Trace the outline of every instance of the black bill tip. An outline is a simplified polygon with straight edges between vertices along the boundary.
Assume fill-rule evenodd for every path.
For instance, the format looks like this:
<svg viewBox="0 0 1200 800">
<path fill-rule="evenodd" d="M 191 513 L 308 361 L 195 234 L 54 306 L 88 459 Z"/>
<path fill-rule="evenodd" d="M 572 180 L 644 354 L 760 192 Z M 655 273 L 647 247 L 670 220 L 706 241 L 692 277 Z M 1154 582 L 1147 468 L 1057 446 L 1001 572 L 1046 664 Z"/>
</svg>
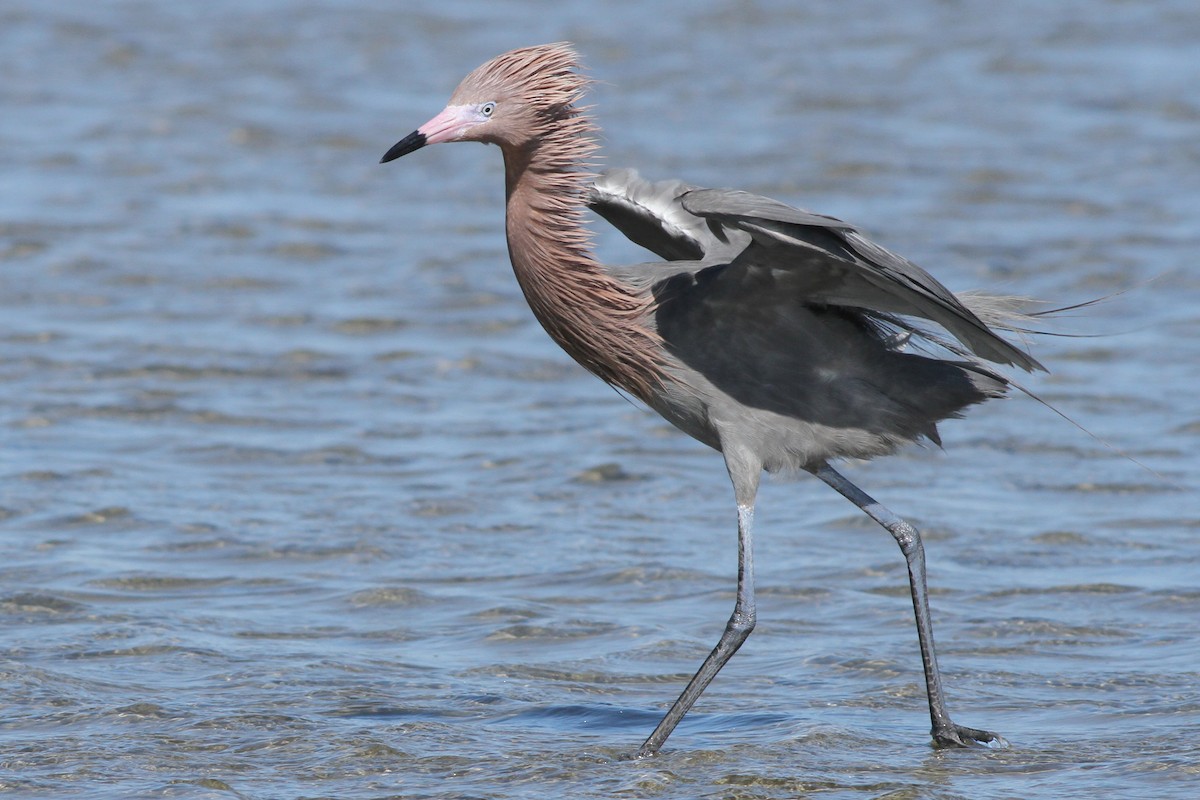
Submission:
<svg viewBox="0 0 1200 800">
<path fill-rule="evenodd" d="M 426 136 L 419 131 L 414 131 L 391 147 L 384 155 L 381 159 L 380 163 L 386 163 L 419 149 L 426 145 Z"/>
</svg>

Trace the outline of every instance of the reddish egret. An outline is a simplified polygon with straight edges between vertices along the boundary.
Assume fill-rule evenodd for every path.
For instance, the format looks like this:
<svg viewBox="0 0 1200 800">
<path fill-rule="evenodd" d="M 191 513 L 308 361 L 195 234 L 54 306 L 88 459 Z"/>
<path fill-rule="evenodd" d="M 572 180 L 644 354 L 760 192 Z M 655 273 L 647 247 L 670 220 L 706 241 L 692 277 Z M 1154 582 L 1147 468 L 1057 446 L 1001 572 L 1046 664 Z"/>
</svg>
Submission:
<svg viewBox="0 0 1200 800">
<path fill-rule="evenodd" d="M 638 753 L 653 755 L 756 625 L 751 530 L 760 473 L 804 469 L 835 489 L 892 534 L 907 562 L 935 743 L 944 746 L 1005 743 L 997 734 L 955 724 L 946 708 L 932 637 L 923 546 L 918 531 L 858 488 L 829 464 L 836 458 L 874 458 L 921 437 L 939 443 L 936 424 L 974 404 L 1004 395 L 1010 383 L 984 361 L 1034 370 L 1042 365 L 995 333 L 1017 316 L 1003 299 L 972 294 L 969 306 L 920 267 L 867 240 L 850 224 L 740 191 L 703 189 L 676 182 L 649 183 L 626 169 L 596 177 L 587 171 L 595 127 L 577 104 L 588 84 L 569 45 L 555 44 L 513 50 L 487 62 L 463 79 L 443 111 L 392 147 L 381 160 L 387 162 L 432 143 L 472 141 L 498 144 L 503 155 L 506 181 L 506 233 L 512 267 L 531 309 L 548 334 L 576 361 L 603 380 L 643 401 L 684 432 L 722 453 L 734 489 L 738 524 L 738 569 L 735 607 L 720 640 Z M 582 216 L 589 205 L 633 240 L 667 260 L 615 268 L 596 262 Z M 922 328 L 914 318 L 937 324 L 950 336 Z M 906 351 L 908 343 L 926 345 L 924 354 Z"/>
</svg>

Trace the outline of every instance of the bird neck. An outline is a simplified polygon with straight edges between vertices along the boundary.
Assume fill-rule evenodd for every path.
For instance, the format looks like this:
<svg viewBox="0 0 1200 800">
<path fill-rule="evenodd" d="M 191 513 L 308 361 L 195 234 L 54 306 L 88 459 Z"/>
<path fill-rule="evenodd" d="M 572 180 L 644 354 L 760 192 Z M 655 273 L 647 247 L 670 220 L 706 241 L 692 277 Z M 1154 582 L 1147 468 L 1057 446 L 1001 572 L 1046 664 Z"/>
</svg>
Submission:
<svg viewBox="0 0 1200 800">
<path fill-rule="evenodd" d="M 596 145 L 581 147 L 578 141 L 564 143 L 548 136 L 530 146 L 504 149 L 507 188 L 506 229 L 509 253 L 514 272 L 530 307 L 545 330 L 569 355 L 598 377 L 648 402 L 662 383 L 662 343 L 647 324 L 653 298 L 613 278 L 593 257 L 590 232 L 583 223 L 586 183 L 592 177 L 579 163 Z"/>
</svg>

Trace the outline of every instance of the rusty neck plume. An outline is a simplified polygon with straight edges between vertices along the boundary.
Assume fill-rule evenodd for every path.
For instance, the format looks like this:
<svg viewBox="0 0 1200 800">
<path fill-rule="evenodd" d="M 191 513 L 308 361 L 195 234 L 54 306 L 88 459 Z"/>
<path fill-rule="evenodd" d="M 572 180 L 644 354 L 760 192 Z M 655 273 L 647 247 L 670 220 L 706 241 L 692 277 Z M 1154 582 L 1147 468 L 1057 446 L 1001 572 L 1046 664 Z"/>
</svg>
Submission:
<svg viewBox="0 0 1200 800">
<path fill-rule="evenodd" d="M 591 135 L 595 128 L 590 119 L 571 105 L 543 116 L 544 130 L 522 147 L 504 146 L 507 196 L 506 227 L 509 252 L 515 275 L 534 314 L 551 337 L 576 361 L 605 381 L 647 402 L 656 394 L 663 378 L 661 339 L 647 325 L 653 299 L 612 278 L 593 257 L 590 232 L 584 222 L 586 184 L 595 176 L 589 170 L 597 145 Z"/>
</svg>

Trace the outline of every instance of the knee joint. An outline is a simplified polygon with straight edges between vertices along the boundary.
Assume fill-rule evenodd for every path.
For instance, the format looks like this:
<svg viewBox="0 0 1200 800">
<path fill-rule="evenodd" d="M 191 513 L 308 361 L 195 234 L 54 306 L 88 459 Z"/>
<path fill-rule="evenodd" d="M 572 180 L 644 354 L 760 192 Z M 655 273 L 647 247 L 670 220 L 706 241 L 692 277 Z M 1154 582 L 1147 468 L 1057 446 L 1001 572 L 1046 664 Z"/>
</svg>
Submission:
<svg viewBox="0 0 1200 800">
<path fill-rule="evenodd" d="M 731 617 L 727 627 L 731 631 L 747 635 L 756 627 L 756 614 L 754 610 L 747 611 L 735 611 Z"/>
<path fill-rule="evenodd" d="M 916 528 L 906 521 L 901 521 L 891 527 L 890 531 L 906 557 L 913 553 L 922 549 L 921 537 Z"/>
</svg>

